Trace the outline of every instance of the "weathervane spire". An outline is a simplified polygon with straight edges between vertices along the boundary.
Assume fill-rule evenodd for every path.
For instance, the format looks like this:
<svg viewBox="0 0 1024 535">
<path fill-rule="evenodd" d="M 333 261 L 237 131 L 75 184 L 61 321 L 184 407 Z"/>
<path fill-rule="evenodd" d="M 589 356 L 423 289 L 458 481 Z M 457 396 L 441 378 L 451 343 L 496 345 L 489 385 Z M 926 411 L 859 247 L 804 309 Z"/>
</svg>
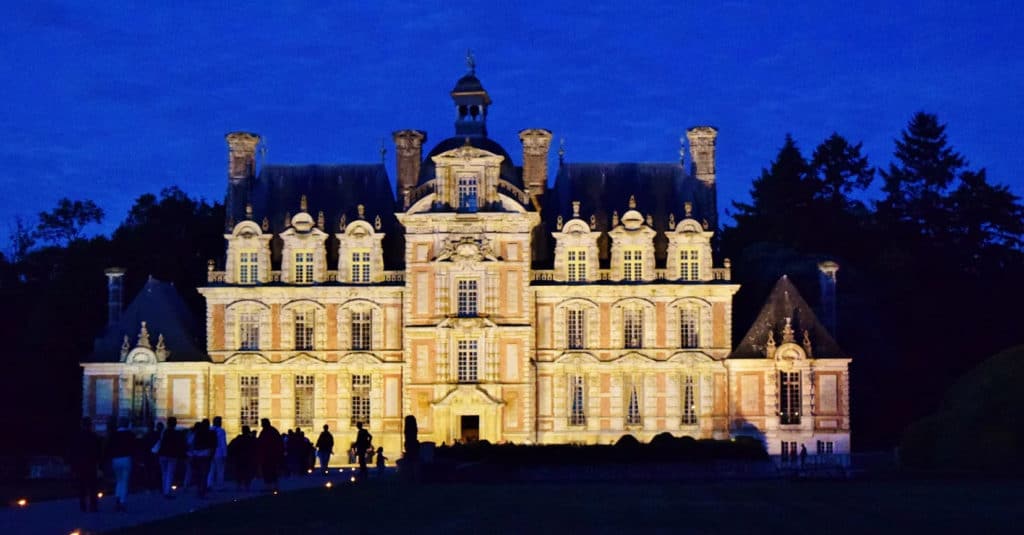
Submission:
<svg viewBox="0 0 1024 535">
<path fill-rule="evenodd" d="M 475 67 L 476 65 L 474 56 L 471 49 L 467 48 L 466 57 L 466 64 L 469 70 L 469 75 L 475 75 Z"/>
</svg>

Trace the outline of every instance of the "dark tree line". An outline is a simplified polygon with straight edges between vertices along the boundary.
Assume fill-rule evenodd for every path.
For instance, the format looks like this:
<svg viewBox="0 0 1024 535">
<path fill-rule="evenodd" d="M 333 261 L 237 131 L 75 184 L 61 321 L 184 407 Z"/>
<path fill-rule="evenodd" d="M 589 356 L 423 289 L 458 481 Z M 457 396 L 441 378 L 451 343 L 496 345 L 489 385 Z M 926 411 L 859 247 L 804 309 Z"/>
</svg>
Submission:
<svg viewBox="0 0 1024 535">
<path fill-rule="evenodd" d="M 75 429 L 81 412 L 81 373 L 78 362 L 91 353 L 94 339 L 101 334 L 106 322 L 106 281 L 102 270 L 113 265 L 126 268 L 124 295 L 127 305 L 150 276 L 175 283 L 196 315 L 203 319 L 203 302 L 194 289 L 205 282 L 207 260 L 223 255 L 223 238 L 215 231 L 224 225 L 223 206 L 191 198 L 175 186 L 163 190 L 159 196 L 148 194 L 139 197 L 125 219 L 111 235 L 87 238 L 83 232 L 87 225 L 101 222 L 105 213 L 91 201 L 61 200 L 52 211 L 40 213 L 36 226 L 22 221 L 15 222 L 7 255 L 0 255 L 0 299 L 4 304 L 4 321 L 0 322 L 5 349 L 0 355 L 4 368 L 0 385 L 5 408 L 1 429 L 32 429 L 32 433 L 18 434 L 19 440 L 1 441 L 0 453 L 34 452 L 63 453 L 62 439 Z"/>
<path fill-rule="evenodd" d="M 737 335 L 741 337 L 775 278 L 789 272 L 812 303 L 818 296 L 816 261 L 832 258 L 840 263 L 838 342 L 854 360 L 852 367 L 852 412 L 855 448 L 893 446 L 908 423 L 935 409 L 945 391 L 962 374 L 999 349 L 1024 342 L 1017 306 L 1024 294 L 1024 255 L 1021 248 L 1024 232 L 1024 205 L 1006 186 L 990 183 L 984 169 L 974 169 L 948 142 L 944 126 L 935 115 L 918 112 L 896 140 L 892 162 L 876 173 L 881 181 L 881 197 L 871 202 L 866 197 L 876 174 L 860 148 L 836 133 L 818 145 L 808 159 L 788 135 L 775 159 L 752 184 L 750 203 L 733 203 L 734 226 L 725 228 L 721 243 L 722 255 L 734 258 L 735 276 L 744 286 L 736 298 Z"/>
</svg>

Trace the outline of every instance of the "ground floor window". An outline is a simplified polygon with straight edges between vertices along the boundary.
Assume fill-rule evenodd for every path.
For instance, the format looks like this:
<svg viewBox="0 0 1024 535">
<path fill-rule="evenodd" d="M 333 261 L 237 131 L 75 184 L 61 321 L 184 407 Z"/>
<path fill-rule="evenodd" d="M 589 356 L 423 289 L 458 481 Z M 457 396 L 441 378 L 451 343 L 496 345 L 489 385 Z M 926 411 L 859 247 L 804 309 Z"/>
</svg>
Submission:
<svg viewBox="0 0 1024 535">
<path fill-rule="evenodd" d="M 797 442 L 793 441 L 781 441 L 781 456 L 783 459 L 790 458 L 794 458 L 797 456 L 798 452 Z"/>
<path fill-rule="evenodd" d="M 584 377 L 581 375 L 573 375 L 569 377 L 571 389 L 570 393 L 571 397 L 571 407 L 569 421 L 569 425 L 585 425 L 586 422 L 584 388 Z"/>
<path fill-rule="evenodd" d="M 295 378 L 294 402 L 295 408 L 295 425 L 298 427 L 312 427 L 313 423 L 314 409 L 314 390 L 315 380 L 313 375 L 297 375 Z"/>
<path fill-rule="evenodd" d="M 242 376 L 240 379 L 240 424 L 244 426 L 247 425 L 254 428 L 259 424 L 259 376 Z"/>
<path fill-rule="evenodd" d="M 691 375 L 684 376 L 683 387 L 683 398 L 682 425 L 694 425 L 698 424 L 697 417 L 695 377 Z"/>
<path fill-rule="evenodd" d="M 370 389 L 371 379 L 370 375 L 352 375 L 351 419 L 350 423 L 353 427 L 358 423 L 369 424 L 370 416 Z"/>
<path fill-rule="evenodd" d="M 817 443 L 817 455 L 829 455 L 833 454 L 834 450 L 834 442 L 830 441 L 823 441 L 819 440 Z"/>
</svg>

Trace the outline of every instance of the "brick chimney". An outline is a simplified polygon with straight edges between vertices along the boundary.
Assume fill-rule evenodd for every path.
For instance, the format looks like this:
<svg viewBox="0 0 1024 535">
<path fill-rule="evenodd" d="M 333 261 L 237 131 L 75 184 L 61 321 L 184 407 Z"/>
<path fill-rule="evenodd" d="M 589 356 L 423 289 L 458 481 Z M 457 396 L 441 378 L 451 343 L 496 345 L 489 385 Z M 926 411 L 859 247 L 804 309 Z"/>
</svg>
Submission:
<svg viewBox="0 0 1024 535">
<path fill-rule="evenodd" d="M 836 276 L 839 269 L 838 263 L 829 260 L 818 263 L 821 297 L 821 303 L 823 315 L 823 323 L 833 337 L 837 337 L 837 307 L 836 300 L 837 280 Z"/>
<path fill-rule="evenodd" d="M 417 185 L 422 157 L 422 147 L 426 139 L 426 133 L 418 130 L 400 130 L 393 133 L 393 138 L 396 148 L 398 194 L 403 204 L 403 208 L 407 208 L 410 204 L 409 194 Z"/>
<path fill-rule="evenodd" d="M 228 176 L 230 181 L 236 181 L 254 177 L 256 169 L 255 162 L 256 148 L 261 138 L 258 134 L 246 132 L 231 132 L 225 136 L 229 149 Z"/>
<path fill-rule="evenodd" d="M 552 133 L 545 129 L 526 129 L 519 132 L 519 137 L 521 141 L 523 150 L 523 176 L 524 184 L 532 196 L 538 196 L 544 193 L 547 180 L 547 162 Z"/>
<path fill-rule="evenodd" d="M 120 321 L 123 306 L 123 277 L 126 269 L 118 267 L 109 267 L 104 272 L 108 279 L 108 326 L 114 325 Z"/>
<path fill-rule="evenodd" d="M 686 133 L 689 144 L 690 154 L 692 164 L 691 171 L 696 178 L 709 185 L 715 183 L 715 147 L 717 135 L 717 129 L 711 126 L 696 126 L 688 129 Z"/>
</svg>

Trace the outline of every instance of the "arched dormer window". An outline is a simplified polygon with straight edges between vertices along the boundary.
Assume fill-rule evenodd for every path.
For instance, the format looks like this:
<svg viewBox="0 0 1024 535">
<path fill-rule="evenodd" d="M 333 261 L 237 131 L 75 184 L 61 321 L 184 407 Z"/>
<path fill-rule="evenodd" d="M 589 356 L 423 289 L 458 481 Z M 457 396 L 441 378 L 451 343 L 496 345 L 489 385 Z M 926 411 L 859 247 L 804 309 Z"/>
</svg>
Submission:
<svg viewBox="0 0 1024 535">
<path fill-rule="evenodd" d="M 666 254 L 667 279 L 689 282 L 704 281 L 712 280 L 712 260 L 711 239 L 714 233 L 710 231 L 706 231 L 699 222 L 693 219 L 688 218 L 681 221 L 673 231 L 665 232 L 669 241 Z"/>
<path fill-rule="evenodd" d="M 367 220 L 356 220 L 346 226 L 343 232 L 335 235 L 339 242 L 339 252 L 338 277 L 340 282 L 359 284 L 366 284 L 383 280 L 383 264 L 382 241 L 385 234 L 376 230 Z"/>
<path fill-rule="evenodd" d="M 247 220 L 237 224 L 230 234 L 223 235 L 229 244 L 226 256 L 225 281 L 230 284 L 239 284 L 250 285 L 269 281 L 270 265 L 270 249 L 269 244 L 273 235 L 264 235 L 259 225 L 252 221 Z"/>
<path fill-rule="evenodd" d="M 646 225 L 644 217 L 637 211 L 631 209 L 624 214 L 619 225 L 608 233 L 612 241 L 611 278 L 615 280 L 626 281 L 650 281 L 655 279 L 655 264 L 653 239 L 656 233 L 653 229 Z"/>
<path fill-rule="evenodd" d="M 325 244 L 328 234 L 315 227 L 315 223 L 308 212 L 300 212 L 291 219 L 291 227 L 280 234 L 283 244 L 281 261 L 282 281 L 293 284 L 310 284 L 324 282 L 326 278 L 326 253 Z"/>
<path fill-rule="evenodd" d="M 599 266 L 599 257 L 598 240 L 600 233 L 591 229 L 588 223 L 576 217 L 565 224 L 559 232 L 551 233 L 556 240 L 555 257 L 555 270 L 557 279 L 569 282 L 583 282 L 596 280 Z"/>
</svg>

